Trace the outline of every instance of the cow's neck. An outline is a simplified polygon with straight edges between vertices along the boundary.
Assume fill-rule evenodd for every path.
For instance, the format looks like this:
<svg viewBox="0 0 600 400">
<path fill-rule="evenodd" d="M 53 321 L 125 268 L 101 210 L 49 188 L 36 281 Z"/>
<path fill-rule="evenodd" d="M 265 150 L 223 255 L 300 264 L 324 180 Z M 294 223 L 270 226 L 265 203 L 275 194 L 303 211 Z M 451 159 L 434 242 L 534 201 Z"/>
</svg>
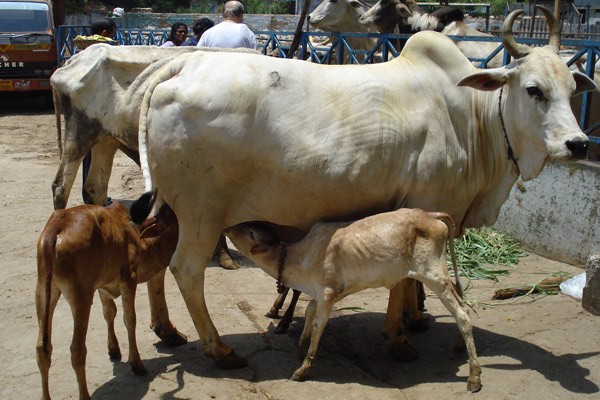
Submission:
<svg viewBox="0 0 600 400">
<path fill-rule="evenodd" d="M 511 117 L 499 112 L 500 91 L 490 92 L 475 91 L 476 100 L 474 102 L 479 109 L 475 111 L 481 119 L 473 122 L 477 125 L 472 127 L 471 132 L 477 136 L 471 140 L 479 141 L 470 157 L 473 157 L 474 162 L 469 163 L 473 169 L 467 178 L 473 182 L 479 182 L 479 188 L 472 201 L 463 219 L 462 228 L 486 226 L 491 226 L 496 222 L 501 206 L 506 200 L 519 175 L 518 164 L 513 160 L 518 159 L 516 154 L 511 158 L 507 141 L 504 131 L 502 119 L 506 120 Z M 506 88 L 501 103 L 505 102 Z"/>
</svg>

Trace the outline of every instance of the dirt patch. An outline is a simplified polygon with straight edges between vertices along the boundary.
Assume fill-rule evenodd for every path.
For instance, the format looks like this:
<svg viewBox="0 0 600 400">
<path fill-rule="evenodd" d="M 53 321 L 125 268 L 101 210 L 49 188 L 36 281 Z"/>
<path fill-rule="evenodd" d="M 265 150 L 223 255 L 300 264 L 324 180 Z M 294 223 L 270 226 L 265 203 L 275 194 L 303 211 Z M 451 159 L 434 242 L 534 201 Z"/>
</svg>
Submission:
<svg viewBox="0 0 600 400">
<path fill-rule="evenodd" d="M 145 285 L 139 286 L 137 300 L 139 350 L 150 375 L 143 377 L 134 376 L 125 361 L 111 362 L 107 354 L 106 331 L 99 300 L 93 306 L 88 336 L 87 374 L 90 392 L 95 399 L 387 399 L 473 398 L 466 390 L 466 356 L 451 352 L 459 334 L 453 319 L 431 292 L 426 303 L 432 329 L 418 334 L 409 334 L 409 340 L 421 353 L 416 362 L 398 364 L 389 355 L 381 331 L 387 300 L 387 290 L 370 290 L 348 297 L 338 305 L 323 335 L 314 369 L 305 383 L 287 381 L 300 362 L 296 344 L 303 326 L 303 313 L 308 299 L 301 297 L 294 322 L 287 334 L 273 335 L 273 320 L 264 317 L 276 295 L 274 280 L 241 258 L 246 267 L 235 271 L 221 269 L 213 265 L 207 269 L 206 288 L 207 303 L 215 325 L 226 342 L 249 361 L 249 367 L 233 371 L 220 370 L 202 355 L 196 332 L 172 276 L 167 274 L 167 295 L 172 319 L 191 340 L 188 344 L 175 349 L 163 346 L 149 328 L 149 312 Z M 26 105 L 3 104 L 0 114 L 0 181 L 2 189 L 0 210 L 3 227 L 0 232 L 1 304 L 1 350 L 5 360 L 0 379 L 0 398 L 40 398 L 40 375 L 34 358 L 37 332 L 34 298 L 36 271 L 35 245 L 41 231 L 52 210 L 51 183 L 58 165 L 54 117 L 51 111 L 39 108 L 28 111 Z M 472 313 L 475 340 L 483 370 L 481 399 L 568 399 L 597 398 L 600 384 L 600 345 L 598 341 L 599 319 L 582 310 L 580 303 L 562 294 L 499 307 L 477 305 Z M 53 365 L 50 371 L 50 390 L 55 399 L 78 398 L 78 392 L 69 352 L 73 321 L 67 303 L 62 298 L 54 316 Z M 467 295 L 474 301 L 488 301 L 497 288 L 538 282 L 547 273 L 563 271 L 575 274 L 583 272 L 577 268 L 532 255 L 525 258 L 502 282 L 476 281 Z M 109 193 L 114 200 L 133 200 L 142 192 L 143 182 L 135 164 L 119 153 L 114 166 Z M 118 317 L 117 330 L 123 354 L 127 354 L 126 330 Z M 80 176 L 72 192 L 70 206 L 81 202 Z"/>
</svg>

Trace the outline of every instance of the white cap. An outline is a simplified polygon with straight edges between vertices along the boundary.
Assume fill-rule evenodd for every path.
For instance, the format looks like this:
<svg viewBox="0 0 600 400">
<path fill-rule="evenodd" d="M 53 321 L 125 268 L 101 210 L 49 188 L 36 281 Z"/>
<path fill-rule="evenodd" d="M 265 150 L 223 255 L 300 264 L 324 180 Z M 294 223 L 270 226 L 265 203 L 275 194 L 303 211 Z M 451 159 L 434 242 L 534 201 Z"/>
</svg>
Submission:
<svg viewBox="0 0 600 400">
<path fill-rule="evenodd" d="M 113 9 L 112 13 L 112 17 L 118 18 L 123 17 L 125 13 L 124 9 L 120 7 L 117 7 Z"/>
</svg>

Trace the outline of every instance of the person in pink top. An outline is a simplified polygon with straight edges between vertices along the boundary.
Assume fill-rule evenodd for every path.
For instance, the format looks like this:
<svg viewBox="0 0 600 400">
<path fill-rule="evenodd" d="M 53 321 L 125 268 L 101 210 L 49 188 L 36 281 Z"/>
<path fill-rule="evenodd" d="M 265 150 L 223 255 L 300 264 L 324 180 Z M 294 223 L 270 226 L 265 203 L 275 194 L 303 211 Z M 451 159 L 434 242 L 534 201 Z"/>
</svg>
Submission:
<svg viewBox="0 0 600 400">
<path fill-rule="evenodd" d="M 206 31 L 201 37 L 198 43 L 198 47 L 240 48 L 246 48 L 257 49 L 256 35 L 246 25 L 242 23 L 244 16 L 244 7 L 242 3 L 238 1 L 232 0 L 225 3 L 222 15 L 223 21 Z"/>
</svg>

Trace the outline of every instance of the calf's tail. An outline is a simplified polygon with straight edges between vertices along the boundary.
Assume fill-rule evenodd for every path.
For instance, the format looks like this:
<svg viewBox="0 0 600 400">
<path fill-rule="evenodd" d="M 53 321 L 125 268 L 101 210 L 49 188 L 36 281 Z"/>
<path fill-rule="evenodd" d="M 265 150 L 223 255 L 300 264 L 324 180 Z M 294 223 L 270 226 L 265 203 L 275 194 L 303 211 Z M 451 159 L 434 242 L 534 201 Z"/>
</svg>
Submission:
<svg viewBox="0 0 600 400">
<path fill-rule="evenodd" d="M 49 352 L 48 343 L 49 343 L 50 319 L 50 312 L 52 289 L 52 282 L 54 269 L 56 262 L 56 248 L 57 234 L 50 234 L 44 233 L 38 246 L 38 285 L 43 285 L 44 289 L 43 294 L 38 292 L 36 300 L 42 304 L 38 304 L 38 310 L 44 314 L 38 316 L 38 320 L 43 321 L 42 344 L 44 352 Z"/>
<path fill-rule="evenodd" d="M 448 247 L 454 272 L 455 278 L 455 284 L 458 295 L 462 298 L 463 296 L 463 291 L 461 285 L 459 281 L 459 277 L 454 243 L 455 229 L 455 225 L 453 219 L 448 214 L 444 213 L 435 213 L 435 218 L 443 222 L 447 226 L 448 230 Z"/>
</svg>

